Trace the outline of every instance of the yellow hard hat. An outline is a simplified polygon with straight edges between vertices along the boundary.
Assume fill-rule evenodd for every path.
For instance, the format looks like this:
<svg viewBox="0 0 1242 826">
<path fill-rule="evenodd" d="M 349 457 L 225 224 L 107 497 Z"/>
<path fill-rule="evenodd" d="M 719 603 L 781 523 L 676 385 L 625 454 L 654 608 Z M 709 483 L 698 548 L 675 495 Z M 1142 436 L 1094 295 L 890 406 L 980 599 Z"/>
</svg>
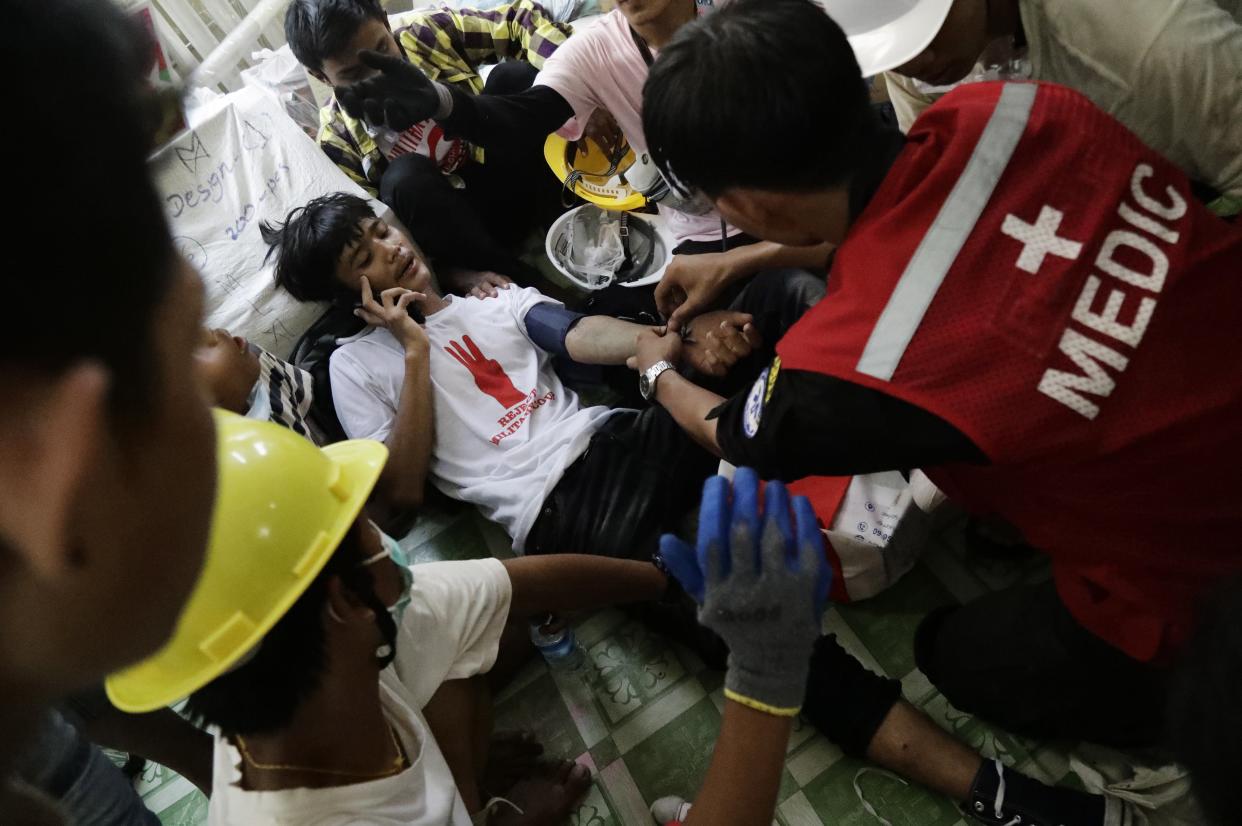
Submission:
<svg viewBox="0 0 1242 826">
<path fill-rule="evenodd" d="M 362 440 L 345 441 L 320 449 L 285 427 L 216 410 L 219 482 L 205 567 L 169 642 L 152 656 L 106 679 L 107 696 L 118 709 L 134 713 L 152 711 L 184 698 L 228 670 L 257 645 L 311 583 L 330 558 L 357 517 L 380 474 L 389 452 L 382 443 Z"/>
<path fill-rule="evenodd" d="M 644 195 L 625 182 L 620 175 L 635 162 L 634 151 L 624 144 L 624 151 L 616 161 L 592 139 L 584 137 L 577 141 L 569 141 L 553 132 L 544 143 L 544 157 L 554 174 L 580 197 L 605 209 L 617 211 L 628 211 L 643 207 L 647 203 Z"/>
</svg>

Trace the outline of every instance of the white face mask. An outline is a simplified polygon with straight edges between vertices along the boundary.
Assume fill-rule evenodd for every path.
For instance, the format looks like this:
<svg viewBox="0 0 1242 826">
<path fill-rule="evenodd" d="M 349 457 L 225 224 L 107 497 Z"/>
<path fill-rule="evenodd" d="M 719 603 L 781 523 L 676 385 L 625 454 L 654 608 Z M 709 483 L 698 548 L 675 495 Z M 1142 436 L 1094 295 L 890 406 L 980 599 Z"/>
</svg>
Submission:
<svg viewBox="0 0 1242 826">
<path fill-rule="evenodd" d="M 372 521 L 371 526 L 379 535 L 383 546 L 383 550 L 362 562 L 362 566 L 370 566 L 386 558 L 390 559 L 396 564 L 402 581 L 401 592 L 396 602 L 388 608 L 399 630 L 403 616 L 411 601 L 411 590 L 413 583 L 413 576 L 408 557 L 405 551 L 397 541 L 382 531 Z"/>
<path fill-rule="evenodd" d="M 255 420 L 266 421 L 270 420 L 271 414 L 270 396 L 267 384 L 262 381 L 262 376 L 256 383 L 250 395 L 250 405 L 245 417 Z"/>
</svg>

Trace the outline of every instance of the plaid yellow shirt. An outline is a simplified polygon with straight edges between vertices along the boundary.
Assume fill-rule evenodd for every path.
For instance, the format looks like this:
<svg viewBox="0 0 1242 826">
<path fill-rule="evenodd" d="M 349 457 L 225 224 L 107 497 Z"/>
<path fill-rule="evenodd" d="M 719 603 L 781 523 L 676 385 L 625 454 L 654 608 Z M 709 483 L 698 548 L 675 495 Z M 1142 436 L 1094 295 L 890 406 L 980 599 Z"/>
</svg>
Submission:
<svg viewBox="0 0 1242 826">
<path fill-rule="evenodd" d="M 556 21 L 534 0 L 518 0 L 488 11 L 444 8 L 416 13 L 411 23 L 393 32 L 408 61 L 432 79 L 478 95 L 485 84 L 478 71 L 479 66 L 505 59 L 525 60 L 538 69 L 571 32 L 570 27 Z M 318 140 L 322 149 L 336 165 L 374 197 L 388 162 L 362 122 L 352 118 L 342 110 L 334 99 L 321 110 Z M 479 161 L 483 159 L 481 147 L 472 147 L 472 156 Z"/>
</svg>

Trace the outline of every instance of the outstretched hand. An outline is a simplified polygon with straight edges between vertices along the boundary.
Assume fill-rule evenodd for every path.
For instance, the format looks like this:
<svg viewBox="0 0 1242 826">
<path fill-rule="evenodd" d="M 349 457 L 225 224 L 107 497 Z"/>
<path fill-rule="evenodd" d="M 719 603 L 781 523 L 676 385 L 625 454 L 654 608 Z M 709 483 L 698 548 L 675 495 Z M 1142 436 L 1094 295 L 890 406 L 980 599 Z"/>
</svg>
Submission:
<svg viewBox="0 0 1242 826">
<path fill-rule="evenodd" d="M 679 331 L 692 319 L 715 305 L 736 275 L 727 253 L 704 253 L 697 255 L 674 255 L 655 290 L 655 298 L 659 312 L 667 319 L 669 328 L 674 331 Z"/>
<path fill-rule="evenodd" d="M 396 131 L 403 131 L 417 123 L 433 118 L 440 110 L 441 100 L 435 84 L 421 70 L 402 58 L 371 51 L 364 51 L 359 53 L 361 62 L 379 73 L 357 83 L 336 89 L 337 100 L 349 115 L 357 119 L 364 119 L 373 126 L 385 126 Z"/>
<path fill-rule="evenodd" d="M 761 498 L 757 473 L 749 468 L 738 468 L 732 487 L 721 475 L 708 479 L 704 486 L 696 549 L 670 534 L 661 537 L 660 556 L 685 590 L 700 603 L 699 622 L 717 633 L 729 647 L 730 655 L 725 696 L 758 710 L 784 716 L 794 715 L 801 706 L 812 647 L 819 635 L 832 577 L 818 520 L 806 497 L 790 497 L 782 482 L 767 482 Z"/>
</svg>

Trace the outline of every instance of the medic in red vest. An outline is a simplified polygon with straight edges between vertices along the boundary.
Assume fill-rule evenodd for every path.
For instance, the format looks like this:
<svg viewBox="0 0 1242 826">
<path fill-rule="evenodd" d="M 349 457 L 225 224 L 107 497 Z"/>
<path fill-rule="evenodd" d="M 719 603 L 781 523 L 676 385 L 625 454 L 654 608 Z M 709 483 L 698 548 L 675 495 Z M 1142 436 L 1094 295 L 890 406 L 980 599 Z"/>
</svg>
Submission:
<svg viewBox="0 0 1242 826">
<path fill-rule="evenodd" d="M 1030 543 L 1051 555 L 1059 594 L 1079 623 L 1139 661 L 1170 654 L 1190 633 L 1194 596 L 1212 581 L 1242 568 L 1242 503 L 1233 473 L 1242 461 L 1242 374 L 1234 361 L 1242 331 L 1242 235 L 1193 201 L 1186 177 L 1079 95 L 1066 89 L 1032 84 L 978 84 L 959 89 L 917 123 L 910 141 L 835 256 L 829 295 L 777 345 L 781 369 L 820 372 L 902 399 L 947 421 L 983 452 L 987 464 L 953 463 L 924 469 L 950 498 L 974 510 L 998 513 L 1019 528 Z"/>
<path fill-rule="evenodd" d="M 1187 177 L 1083 96 L 1065 87 L 1031 83 L 978 83 L 951 92 L 920 118 L 905 139 L 832 117 L 833 92 L 812 71 L 802 78 L 771 68 L 765 95 L 723 97 L 705 113 L 689 107 L 708 90 L 689 67 L 713 46 L 686 38 L 665 50 L 677 58 L 654 69 L 645 91 L 645 127 L 657 164 L 685 188 L 701 187 L 731 224 L 772 241 L 840 244 L 829 272 L 828 295 L 777 344 L 778 357 L 747 394 L 725 402 L 673 373 L 656 388 L 656 398 L 684 426 L 727 459 L 775 478 L 921 468 L 953 500 L 972 511 L 1000 515 L 1051 558 L 1055 588 L 1019 590 L 967 616 L 979 632 L 948 659 L 961 671 L 962 700 L 942 684 L 929 655 L 919 663 L 952 702 L 1022 732 L 1133 745 L 1159 729 L 1161 670 L 1193 631 L 1196 602 L 1207 588 L 1242 569 L 1242 496 L 1234 474 L 1242 461 L 1242 372 L 1235 363 L 1242 340 L 1242 230 L 1212 215 L 1193 195 Z M 703 133 L 743 110 L 802 154 L 757 154 L 743 135 L 734 147 L 696 153 L 676 118 L 697 118 Z M 1129 711 L 1105 732 L 1092 722 L 1108 698 L 1091 696 L 1096 679 L 1115 705 L 1127 685 L 1154 722 L 1144 728 Z M 831 162 L 805 157 L 818 141 L 858 163 L 857 173 L 839 182 L 808 184 Z M 919 635 L 930 651 L 948 619 L 934 614 Z M 653 357 L 667 357 L 654 334 L 640 343 L 639 370 Z M 767 56 L 757 36 L 754 55 L 730 55 L 753 70 Z M 1033 706 L 1041 705 L 1039 725 L 1029 725 Z"/>
<path fill-rule="evenodd" d="M 981 457 L 961 446 L 963 462 L 920 466 L 951 499 L 973 510 L 999 514 L 1019 528 L 1029 543 L 1052 555 L 1059 594 L 1079 623 L 1136 659 L 1153 661 L 1171 653 L 1190 633 L 1194 597 L 1204 586 L 1242 568 L 1242 501 L 1233 471 L 1242 464 L 1242 373 L 1233 361 L 1242 343 L 1242 234 L 1194 201 L 1186 177 L 1076 92 L 1048 84 L 973 84 L 954 91 L 916 123 L 905 146 L 834 257 L 827 296 L 777 344 L 778 359 L 749 395 L 722 408 L 716 438 L 726 458 L 782 476 L 876 470 L 870 463 L 845 468 L 836 456 L 817 466 L 812 437 L 791 439 L 782 419 L 805 431 L 814 408 L 774 414 L 771 404 L 791 370 L 818 373 L 890 396 L 932 414 L 969 440 Z M 870 421 L 855 427 L 828 413 L 824 426 L 835 441 L 852 440 L 851 429 L 875 438 Z M 796 453 L 792 469 L 778 466 L 784 453 Z"/>
<path fill-rule="evenodd" d="M 908 145 L 835 256 L 829 296 L 777 345 L 782 368 L 828 374 L 910 402 L 952 424 L 986 455 L 987 464 L 948 464 L 924 469 L 952 499 L 970 508 L 1000 514 L 1019 528 L 1030 543 L 1052 555 L 1060 597 L 1084 626 L 1140 661 L 1160 658 L 1185 640 L 1191 626 L 1194 597 L 1205 585 L 1242 568 L 1242 505 L 1233 473 L 1242 461 L 1242 375 L 1234 361 L 1242 328 L 1242 235 L 1192 200 L 1187 178 L 1075 92 L 1031 84 L 982 84 L 961 88 L 918 122 Z M 1058 170 L 1054 175 L 1030 175 L 1032 169 Z"/>
</svg>

